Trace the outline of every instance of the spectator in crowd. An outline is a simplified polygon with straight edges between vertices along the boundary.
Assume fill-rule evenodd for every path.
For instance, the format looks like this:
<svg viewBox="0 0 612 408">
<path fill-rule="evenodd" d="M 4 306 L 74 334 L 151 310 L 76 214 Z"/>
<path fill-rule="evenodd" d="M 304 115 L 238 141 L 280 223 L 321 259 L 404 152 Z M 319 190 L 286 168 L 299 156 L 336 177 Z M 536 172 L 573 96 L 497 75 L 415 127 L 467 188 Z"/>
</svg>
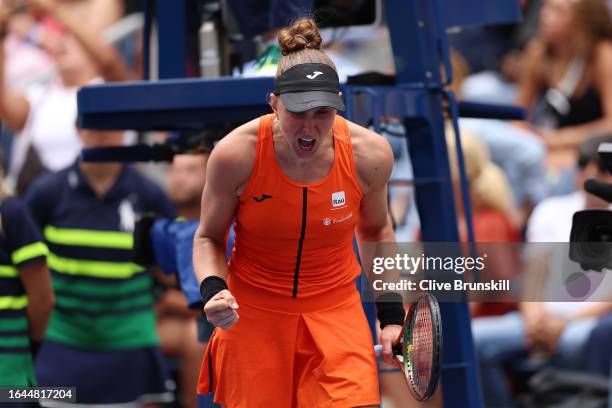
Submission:
<svg viewBox="0 0 612 408">
<path fill-rule="evenodd" d="M 505 364 L 534 352 L 548 355 L 552 363 L 565 368 L 576 368 L 581 350 L 596 322 L 596 318 L 610 309 L 610 302 L 554 302 L 550 302 L 525 302 L 520 305 L 521 312 L 512 312 L 500 317 L 483 318 L 474 320 L 472 327 L 479 362 L 484 393 L 487 406 L 512 407 L 512 398 L 503 370 Z M 612 178 L 598 157 L 597 148 L 601 142 L 610 142 L 610 138 L 596 137 L 583 142 L 579 147 L 577 165 L 579 169 L 577 180 L 577 191 L 568 195 L 548 198 L 536 206 L 528 223 L 527 238 L 529 242 L 563 243 L 569 241 L 573 213 L 585 209 L 606 208 L 608 203 L 584 192 L 582 184 L 588 178 L 596 178 L 610 182 Z M 547 280 L 554 281 L 562 269 L 557 257 L 550 257 L 548 246 L 546 254 L 541 252 L 542 246 L 533 245 L 526 261 L 527 280 L 533 278 L 540 272 L 550 271 Z"/>
<path fill-rule="evenodd" d="M 517 242 L 520 237 L 512 220 L 516 215 L 513 205 L 512 194 L 509 183 L 501 168 L 492 162 L 486 145 L 469 131 L 461 131 L 461 142 L 473 214 L 473 221 L 476 242 Z M 467 238 L 467 226 L 461 198 L 461 191 L 459 169 L 454 132 L 449 125 L 446 130 L 446 138 L 452 177 L 456 194 L 455 202 L 461 236 L 464 242 Z"/>
<path fill-rule="evenodd" d="M 110 26 L 122 17 L 125 7 L 126 0 L 44 0 L 52 6 L 56 5 L 65 8 L 77 19 L 84 25 L 90 28 L 93 32 L 100 33 L 106 28 Z"/>
<path fill-rule="evenodd" d="M 0 387 L 30 387 L 38 384 L 34 373 L 33 358 L 43 338 L 54 300 L 50 277 L 46 262 L 47 248 L 27 206 L 19 198 L 9 197 L 0 187 Z M 0 170 L 0 183 L 4 180 Z"/>
<path fill-rule="evenodd" d="M 180 216 L 190 220 L 198 220 L 200 215 L 201 196 L 206 180 L 206 167 L 208 160 L 209 152 L 198 154 L 187 154 L 175 156 L 169 170 L 167 175 L 166 186 L 170 199 L 174 204 Z"/>
<path fill-rule="evenodd" d="M 517 23 L 500 25 L 468 27 L 464 27 L 456 33 L 449 33 L 449 41 L 452 47 L 464 56 L 469 66 L 470 75 L 461 86 L 463 95 L 469 100 L 488 103 L 511 104 L 515 103 L 517 88 L 516 83 L 521 71 L 522 61 L 521 55 L 528 41 L 532 39 L 537 31 L 539 12 L 543 0 L 520 0 L 523 20 Z"/>
<path fill-rule="evenodd" d="M 59 24 L 61 28 L 58 40 L 51 50 L 59 75 L 60 81 L 52 83 L 47 86 L 29 88 L 27 94 L 10 91 L 4 83 L 4 72 L 5 60 L 3 47 L 0 47 L 0 119 L 18 136 L 12 153 L 9 175 L 16 187 L 19 194 L 23 193 L 34 178 L 47 169 L 55 171 L 64 168 L 75 159 L 81 146 L 74 124 L 76 117 L 76 92 L 78 88 L 100 77 L 107 81 L 118 81 L 128 79 L 129 73 L 115 49 L 101 41 L 99 33 L 94 31 L 70 11 L 70 4 L 61 3 L 57 0 L 33 0 L 32 5 Z M 0 14 L 0 37 L 5 37 L 11 12 L 3 2 Z"/>
<path fill-rule="evenodd" d="M 608 377 L 610 381 L 610 386 L 608 392 L 609 401 L 607 406 L 612 407 L 612 312 L 609 312 L 601 319 L 593 329 L 583 349 L 584 356 L 584 360 L 582 368 L 589 372 Z"/>
<path fill-rule="evenodd" d="M 180 358 L 179 377 L 180 398 L 183 406 L 187 408 L 192 408 L 197 406 L 196 392 L 198 373 L 205 345 L 198 341 L 198 330 L 196 318 L 203 316 L 200 310 L 189 310 L 185 297 L 177 287 L 168 287 L 157 302 L 157 327 L 160 337 L 162 352 L 169 356 L 176 356 Z M 177 209 L 179 215 L 189 220 L 198 220 L 200 213 L 200 204 L 205 182 L 208 153 L 203 154 L 183 155 L 175 156 L 167 175 L 166 185 L 169 197 Z M 198 322 L 205 328 L 209 338 L 213 328 L 204 318 Z"/>
<path fill-rule="evenodd" d="M 153 279 L 150 272 L 131 262 L 134 223 L 140 213 L 156 213 L 163 217 L 175 217 L 173 206 L 159 187 L 130 168 L 119 163 L 86 163 L 78 161 L 62 171 L 46 174 L 34 182 L 26 197 L 50 250 L 48 260 L 56 296 L 56 301 L 47 332 L 36 362 L 36 372 L 41 386 L 68 386 L 77 388 L 76 402 L 80 404 L 137 404 L 165 402 L 172 398 L 165 386 L 166 374 L 155 326 L 152 285 Z M 84 147 L 104 147 L 122 145 L 123 132 L 94 131 L 80 129 Z"/>
<path fill-rule="evenodd" d="M 485 143 L 492 162 L 501 168 L 511 187 L 512 205 L 515 209 L 510 219 L 515 227 L 522 231 L 533 206 L 548 195 L 548 185 L 544 163 L 546 151 L 544 145 L 535 134 L 513 125 L 507 121 L 486 119 L 460 118 L 459 125 L 462 133 L 469 132 Z M 469 74 L 469 67 L 460 53 L 455 50 L 451 50 L 451 60 L 453 71 L 453 81 L 450 88 L 461 100 L 463 97 L 464 81 Z"/>
<path fill-rule="evenodd" d="M 510 279 L 519 273 L 519 256 L 512 246 L 488 245 L 492 243 L 519 243 L 519 232 L 513 220 L 517 216 L 512 201 L 512 193 L 508 181 L 501 168 L 491 162 L 486 145 L 470 132 L 464 131 L 460 135 L 471 204 L 474 239 L 479 244 L 476 248 L 480 253 L 488 255 L 487 267 L 483 272 L 487 276 L 480 276 L 480 280 L 501 279 Z M 452 129 L 447 129 L 446 136 L 451 172 L 455 194 L 455 206 L 461 241 L 468 242 L 467 220 L 463 205 L 455 138 Z M 496 302 L 471 302 L 472 316 L 500 315 L 516 308 L 516 304 L 496 299 Z"/>
<path fill-rule="evenodd" d="M 7 25 L 7 37 L 5 43 L 6 52 L 5 71 L 5 83 L 7 87 L 15 92 L 25 93 L 29 85 L 36 83 L 43 84 L 53 79 L 56 74 L 52 56 L 55 52 L 61 39 L 60 27 L 55 19 L 48 16 L 35 7 L 31 7 L 28 0 L 3 0 L 3 9 L 11 15 Z M 58 0 L 58 4 L 63 5 L 66 12 L 72 15 L 83 25 L 87 26 L 89 30 L 102 35 L 102 31 L 118 20 L 120 16 L 122 5 L 120 0 Z"/>
<path fill-rule="evenodd" d="M 530 109 L 531 119 L 535 129 L 549 149 L 549 166 L 553 169 L 562 169 L 572 164 L 577 146 L 587 138 L 595 134 L 602 134 L 612 131 L 612 84 L 609 80 L 612 75 L 612 20 L 605 0 L 544 0 L 540 13 L 538 35 L 528 43 L 524 56 L 524 68 L 519 79 L 518 103 Z"/>
<path fill-rule="evenodd" d="M 584 358 L 582 367 L 587 371 L 604 376 L 611 377 L 612 361 L 612 311 L 601 318 L 593 329 L 584 347 Z M 609 396 L 612 398 L 612 392 Z"/>
</svg>

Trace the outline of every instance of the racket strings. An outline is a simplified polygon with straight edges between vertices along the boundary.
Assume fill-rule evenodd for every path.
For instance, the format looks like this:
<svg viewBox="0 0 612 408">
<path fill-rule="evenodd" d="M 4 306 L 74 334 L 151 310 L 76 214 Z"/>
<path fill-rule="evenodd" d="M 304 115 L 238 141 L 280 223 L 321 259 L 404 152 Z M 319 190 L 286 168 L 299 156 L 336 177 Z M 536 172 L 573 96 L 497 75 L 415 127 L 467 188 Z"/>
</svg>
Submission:
<svg viewBox="0 0 612 408">
<path fill-rule="evenodd" d="M 431 311 L 427 302 L 418 301 L 416 308 L 414 322 L 412 329 L 412 340 L 410 353 L 408 354 L 410 362 L 408 373 L 410 376 L 416 392 L 421 395 L 427 394 L 432 373 L 433 349 L 433 329 Z"/>
</svg>

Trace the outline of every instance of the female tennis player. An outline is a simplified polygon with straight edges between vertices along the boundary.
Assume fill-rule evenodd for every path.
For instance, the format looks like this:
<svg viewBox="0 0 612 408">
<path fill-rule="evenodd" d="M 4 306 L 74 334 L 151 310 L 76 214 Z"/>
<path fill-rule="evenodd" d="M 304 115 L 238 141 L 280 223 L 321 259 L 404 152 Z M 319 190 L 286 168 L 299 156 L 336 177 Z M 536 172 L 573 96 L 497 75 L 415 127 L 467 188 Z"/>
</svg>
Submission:
<svg viewBox="0 0 612 408">
<path fill-rule="evenodd" d="M 314 20 L 302 19 L 280 32 L 279 41 L 283 56 L 278 67 L 274 90 L 269 99 L 273 114 L 262 116 L 235 129 L 216 146 L 209 159 L 206 185 L 203 193 L 201 218 L 194 245 L 194 266 L 200 282 L 206 317 L 217 327 L 210 340 L 201 368 L 198 393 L 214 392 L 216 402 L 228 407 L 354 407 L 377 406 L 379 402 L 377 371 L 372 339 L 355 284 L 360 268 L 353 250 L 353 238 L 355 231 L 359 242 L 395 242 L 387 206 L 387 184 L 393 161 L 391 149 L 384 138 L 337 115 L 344 107 L 334 64 L 321 49 L 321 37 Z M 399 336 L 405 316 L 400 295 L 387 293 L 377 300 L 378 316 L 382 328 L 381 341 L 385 362 L 392 363 L 392 344 Z M 233 219 L 236 233 L 231 261 L 226 263 L 224 240 Z"/>
</svg>

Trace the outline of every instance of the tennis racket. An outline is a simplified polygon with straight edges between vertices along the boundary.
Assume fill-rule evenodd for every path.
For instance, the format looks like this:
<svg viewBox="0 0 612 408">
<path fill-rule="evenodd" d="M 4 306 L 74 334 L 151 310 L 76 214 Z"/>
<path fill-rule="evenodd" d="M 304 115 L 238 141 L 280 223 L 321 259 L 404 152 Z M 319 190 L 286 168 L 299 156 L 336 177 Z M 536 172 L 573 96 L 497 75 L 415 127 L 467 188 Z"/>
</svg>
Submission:
<svg viewBox="0 0 612 408">
<path fill-rule="evenodd" d="M 400 367 L 413 397 L 419 401 L 426 401 L 432 397 L 437 387 L 441 368 L 442 334 L 440 311 L 437 300 L 431 294 L 425 294 L 418 297 L 411 306 L 406 316 L 404 325 L 397 344 L 393 347 L 394 358 Z M 375 352 L 379 357 L 382 353 L 382 345 L 375 345 Z"/>
</svg>

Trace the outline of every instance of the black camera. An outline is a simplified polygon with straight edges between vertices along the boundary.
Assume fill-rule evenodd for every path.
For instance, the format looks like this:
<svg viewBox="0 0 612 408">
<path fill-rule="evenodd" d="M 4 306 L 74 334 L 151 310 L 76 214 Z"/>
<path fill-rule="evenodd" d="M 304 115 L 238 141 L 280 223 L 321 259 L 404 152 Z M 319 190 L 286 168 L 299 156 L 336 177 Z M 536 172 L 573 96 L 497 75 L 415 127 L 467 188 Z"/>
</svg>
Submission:
<svg viewBox="0 0 612 408">
<path fill-rule="evenodd" d="M 604 269 L 612 269 L 612 211 L 605 209 L 588 209 L 574 213 L 570 238 L 570 250 L 569 256 L 571 260 L 579 264 L 583 270 L 594 270 L 600 272 Z M 585 180 L 584 187 L 586 191 L 612 204 L 612 184 L 595 179 Z M 600 143 L 597 151 L 601 162 L 608 171 L 612 173 L 612 143 Z M 608 136 L 607 141 L 612 140 Z"/>
</svg>

